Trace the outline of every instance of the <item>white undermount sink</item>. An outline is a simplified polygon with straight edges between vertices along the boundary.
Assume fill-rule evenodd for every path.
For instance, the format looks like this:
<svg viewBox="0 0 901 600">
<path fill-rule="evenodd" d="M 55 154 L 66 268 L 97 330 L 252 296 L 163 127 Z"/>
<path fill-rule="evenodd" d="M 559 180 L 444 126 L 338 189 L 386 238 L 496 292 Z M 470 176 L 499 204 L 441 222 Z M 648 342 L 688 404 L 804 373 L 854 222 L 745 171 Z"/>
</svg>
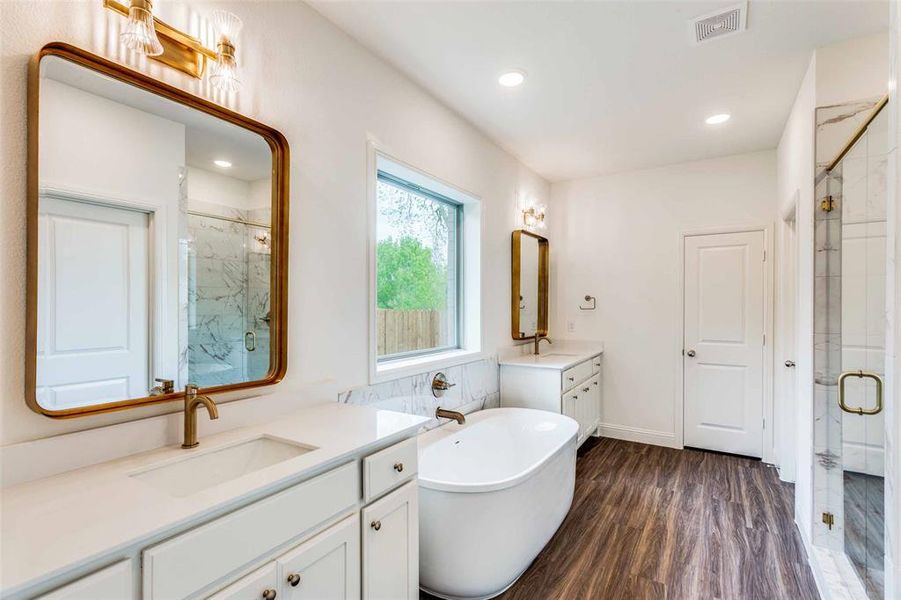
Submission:
<svg viewBox="0 0 901 600">
<path fill-rule="evenodd" d="M 144 482 L 176 497 L 186 497 L 203 490 L 296 457 L 317 449 L 316 447 L 300 445 L 265 436 L 261 436 L 229 446 L 211 450 L 200 454 L 188 454 L 183 458 L 131 474 L 130 477 Z"/>
</svg>

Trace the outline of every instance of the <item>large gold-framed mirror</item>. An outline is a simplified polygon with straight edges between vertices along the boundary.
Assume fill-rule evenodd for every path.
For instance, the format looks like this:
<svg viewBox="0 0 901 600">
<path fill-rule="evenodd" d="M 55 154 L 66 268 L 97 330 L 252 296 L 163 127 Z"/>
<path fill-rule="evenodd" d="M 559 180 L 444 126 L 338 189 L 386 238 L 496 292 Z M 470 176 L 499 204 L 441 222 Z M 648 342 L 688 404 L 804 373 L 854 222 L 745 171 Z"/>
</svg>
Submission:
<svg viewBox="0 0 901 600">
<path fill-rule="evenodd" d="M 512 337 L 516 340 L 525 340 L 548 335 L 549 243 L 546 238 L 525 230 L 515 230 L 512 235 L 512 294 L 511 298 L 512 318 Z"/>
<path fill-rule="evenodd" d="M 180 399 L 186 383 L 196 384 L 207 394 L 273 384 L 282 379 L 286 368 L 288 213 L 288 144 L 279 132 L 249 118 L 86 51 L 63 43 L 50 43 L 35 56 L 30 71 L 29 106 L 26 399 L 32 409 L 50 417 L 74 417 Z"/>
</svg>

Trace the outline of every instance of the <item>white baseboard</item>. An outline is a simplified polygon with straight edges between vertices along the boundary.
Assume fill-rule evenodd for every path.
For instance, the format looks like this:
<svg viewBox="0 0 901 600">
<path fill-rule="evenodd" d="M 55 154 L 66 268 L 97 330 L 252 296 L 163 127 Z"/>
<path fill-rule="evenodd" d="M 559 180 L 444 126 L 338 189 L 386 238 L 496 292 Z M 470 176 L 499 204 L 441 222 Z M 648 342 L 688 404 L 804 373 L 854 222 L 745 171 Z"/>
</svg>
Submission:
<svg viewBox="0 0 901 600">
<path fill-rule="evenodd" d="M 629 426 L 607 423 L 600 423 L 598 430 L 599 436 L 628 441 L 675 448 L 680 448 L 676 441 L 676 435 L 672 432 L 668 432 L 638 428 Z"/>
</svg>

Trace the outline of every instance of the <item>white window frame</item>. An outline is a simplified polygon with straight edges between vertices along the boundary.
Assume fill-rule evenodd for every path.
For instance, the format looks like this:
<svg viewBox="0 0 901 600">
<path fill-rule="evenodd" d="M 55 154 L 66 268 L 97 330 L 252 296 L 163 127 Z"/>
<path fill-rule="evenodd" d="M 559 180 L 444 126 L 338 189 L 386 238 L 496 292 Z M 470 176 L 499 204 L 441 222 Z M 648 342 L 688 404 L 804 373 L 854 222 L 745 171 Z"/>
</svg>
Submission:
<svg viewBox="0 0 901 600">
<path fill-rule="evenodd" d="M 461 364 L 482 358 L 481 295 L 481 204 L 479 198 L 452 185 L 389 154 L 375 142 L 370 139 L 367 154 L 367 173 L 369 295 L 369 383 L 377 383 Z M 377 237 L 377 188 L 379 171 L 384 171 L 399 179 L 432 191 L 462 206 L 462 221 L 459 225 L 459 274 L 458 278 L 459 318 L 457 337 L 458 347 L 451 349 L 380 361 L 377 348 L 377 288 L 376 265 Z"/>
</svg>

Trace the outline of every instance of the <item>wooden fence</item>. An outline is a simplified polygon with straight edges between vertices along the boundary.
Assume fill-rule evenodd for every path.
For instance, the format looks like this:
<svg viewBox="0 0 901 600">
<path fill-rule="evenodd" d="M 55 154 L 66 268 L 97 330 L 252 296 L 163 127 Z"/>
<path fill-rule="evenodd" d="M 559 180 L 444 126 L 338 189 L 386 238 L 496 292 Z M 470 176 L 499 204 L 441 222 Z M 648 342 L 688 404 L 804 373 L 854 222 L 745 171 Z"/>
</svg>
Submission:
<svg viewBox="0 0 901 600">
<path fill-rule="evenodd" d="M 446 326 L 447 320 L 443 311 L 431 310 L 399 310 L 377 309 L 377 350 L 379 356 L 438 347 L 447 343 Z"/>
</svg>

